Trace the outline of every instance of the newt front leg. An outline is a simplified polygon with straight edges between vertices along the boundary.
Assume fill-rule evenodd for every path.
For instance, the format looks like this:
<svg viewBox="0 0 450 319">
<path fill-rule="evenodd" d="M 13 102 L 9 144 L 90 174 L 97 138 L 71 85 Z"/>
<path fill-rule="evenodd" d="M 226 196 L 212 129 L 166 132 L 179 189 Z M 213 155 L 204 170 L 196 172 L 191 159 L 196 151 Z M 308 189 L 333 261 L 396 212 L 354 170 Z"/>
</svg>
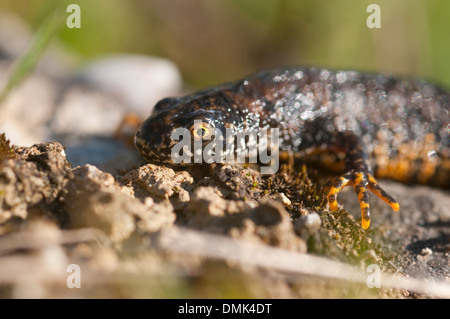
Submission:
<svg viewBox="0 0 450 319">
<path fill-rule="evenodd" d="M 328 201 L 329 207 L 333 212 L 337 210 L 337 195 L 345 186 L 353 186 L 357 194 L 361 209 L 362 225 L 363 229 L 368 229 L 370 225 L 370 210 L 368 190 L 372 191 L 376 195 L 390 205 L 395 211 L 399 211 L 399 205 L 397 201 L 383 190 L 378 184 L 376 180 L 372 175 L 367 159 L 367 156 L 358 138 L 351 133 L 340 134 L 338 140 L 338 144 L 342 150 L 346 153 L 346 173 L 342 176 L 336 179 L 331 188 L 327 197 Z"/>
</svg>

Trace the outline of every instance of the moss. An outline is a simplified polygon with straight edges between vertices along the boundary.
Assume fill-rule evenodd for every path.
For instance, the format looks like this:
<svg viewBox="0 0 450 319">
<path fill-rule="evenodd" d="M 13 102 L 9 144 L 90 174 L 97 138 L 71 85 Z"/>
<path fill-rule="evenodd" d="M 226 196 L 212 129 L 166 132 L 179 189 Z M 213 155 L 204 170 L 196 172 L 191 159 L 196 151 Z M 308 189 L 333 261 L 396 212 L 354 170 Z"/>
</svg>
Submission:
<svg viewBox="0 0 450 319">
<path fill-rule="evenodd" d="M 10 145 L 10 141 L 6 138 L 5 132 L 0 135 L 0 162 L 1 162 L 6 159 L 13 159 L 17 158 L 17 154 L 15 153 L 14 148 Z"/>
<path fill-rule="evenodd" d="M 322 225 L 318 232 L 311 234 L 306 234 L 304 239 L 308 244 L 308 251 L 343 261 L 364 266 L 375 262 L 383 266 L 387 266 L 387 262 L 394 258 L 393 254 L 383 246 L 380 234 L 375 229 L 365 230 L 361 228 L 360 221 L 356 219 L 344 209 L 340 209 L 336 212 L 330 212 L 327 206 L 327 184 L 331 180 L 330 176 L 323 176 L 315 168 L 304 165 L 297 167 L 282 165 L 277 173 L 269 176 L 261 175 L 261 182 L 250 184 L 248 189 L 253 199 L 258 200 L 267 196 L 275 198 L 282 192 L 291 200 L 291 205 L 285 207 L 290 214 L 293 221 L 305 214 L 312 212 L 318 213 L 321 219 Z"/>
<path fill-rule="evenodd" d="M 263 182 L 260 187 L 263 188 L 265 194 L 275 196 L 282 192 L 291 200 L 292 204 L 287 208 L 293 219 L 298 218 L 302 213 L 302 209 L 307 208 L 314 209 L 325 209 L 327 203 L 324 191 L 324 188 L 317 183 L 312 182 L 306 169 L 297 170 L 294 168 L 287 165 L 282 165 L 279 171 L 275 175 L 264 177 L 263 175 Z"/>
</svg>

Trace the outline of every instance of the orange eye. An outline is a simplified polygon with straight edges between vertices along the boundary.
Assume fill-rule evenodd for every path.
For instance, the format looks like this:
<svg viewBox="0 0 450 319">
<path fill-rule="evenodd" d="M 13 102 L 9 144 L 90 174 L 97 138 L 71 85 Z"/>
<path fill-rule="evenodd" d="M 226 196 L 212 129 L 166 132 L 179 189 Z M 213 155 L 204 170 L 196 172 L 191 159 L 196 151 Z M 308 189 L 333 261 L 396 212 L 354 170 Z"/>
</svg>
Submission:
<svg viewBox="0 0 450 319">
<path fill-rule="evenodd" d="M 192 126 L 190 131 L 191 131 L 192 136 L 196 139 L 206 139 L 210 137 L 212 132 L 211 128 L 209 124 L 205 122 L 200 122 L 202 123 L 197 123 Z"/>
</svg>

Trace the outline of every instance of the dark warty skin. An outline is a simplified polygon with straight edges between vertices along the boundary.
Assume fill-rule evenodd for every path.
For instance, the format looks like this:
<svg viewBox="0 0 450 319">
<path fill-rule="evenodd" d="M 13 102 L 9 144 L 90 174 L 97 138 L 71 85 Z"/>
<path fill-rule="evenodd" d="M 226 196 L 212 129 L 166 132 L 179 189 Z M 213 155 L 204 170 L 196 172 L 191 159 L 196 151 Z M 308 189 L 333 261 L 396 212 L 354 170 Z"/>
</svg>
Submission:
<svg viewBox="0 0 450 319">
<path fill-rule="evenodd" d="M 202 122 L 201 132 L 209 132 L 210 128 L 240 132 L 256 128 L 278 128 L 280 133 L 280 150 L 298 158 L 302 158 L 323 153 L 342 153 L 344 157 L 344 174 L 335 180 L 328 195 L 330 210 L 337 210 L 336 196 L 342 188 L 349 185 L 355 187 L 361 207 L 363 228 L 369 228 L 370 216 L 367 190 L 371 191 L 385 201 L 395 210 L 399 209 L 398 202 L 380 188 L 374 177 L 387 178 L 406 183 L 419 183 L 446 188 L 450 188 L 450 121 L 449 116 L 450 94 L 425 80 L 404 78 L 383 74 L 368 74 L 351 71 L 335 71 L 318 68 L 302 68 L 298 67 L 262 71 L 235 82 L 227 83 L 206 89 L 184 97 L 164 99 L 157 104 L 151 116 L 143 123 L 135 138 L 136 145 L 142 156 L 149 161 L 171 165 L 180 165 L 172 161 L 171 150 L 178 141 L 172 139 L 173 129 L 186 128 L 194 134 L 201 131 L 193 130 L 194 121 Z"/>
</svg>

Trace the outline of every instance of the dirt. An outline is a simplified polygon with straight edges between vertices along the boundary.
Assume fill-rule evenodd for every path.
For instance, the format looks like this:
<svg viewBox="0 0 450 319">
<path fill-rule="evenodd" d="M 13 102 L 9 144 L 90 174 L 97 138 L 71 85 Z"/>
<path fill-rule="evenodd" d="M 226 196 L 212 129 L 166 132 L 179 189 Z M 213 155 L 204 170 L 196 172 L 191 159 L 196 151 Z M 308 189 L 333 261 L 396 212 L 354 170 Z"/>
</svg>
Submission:
<svg viewBox="0 0 450 319">
<path fill-rule="evenodd" d="M 233 243 L 266 247 L 300 256 L 317 256 L 344 264 L 364 273 L 369 265 L 377 265 L 383 273 L 437 283 L 448 283 L 450 279 L 449 254 L 450 195 L 447 190 L 382 181 L 383 187 L 401 203 L 401 211 L 395 212 L 375 196 L 371 196 L 372 222 L 369 230 L 363 230 L 360 225 L 359 208 L 356 195 L 349 189 L 338 196 L 342 208 L 332 214 L 327 207 L 325 194 L 328 178 L 314 168 L 300 164 L 293 167 L 285 165 L 274 175 L 261 175 L 257 167 L 223 166 L 192 167 L 184 171 L 146 163 L 124 168 L 116 176 L 89 164 L 73 168 L 66 158 L 63 145 L 56 143 L 37 144 L 30 147 L 11 146 L 3 135 L 0 146 L 0 298 L 38 297 L 43 298 L 65 297 L 140 298 L 362 298 L 438 298 L 442 295 L 398 287 L 369 288 L 366 283 L 350 278 L 334 278 L 318 270 L 312 275 L 289 265 L 293 271 L 286 271 L 285 260 L 270 260 L 270 253 L 264 262 L 239 257 L 251 256 L 252 252 L 244 249 L 227 251 L 221 243 L 223 238 Z M 81 288 L 70 288 L 69 277 L 71 273 L 69 265 L 77 265 L 81 271 Z M 176 233 L 180 234 L 173 244 L 169 239 Z M 201 244 L 204 249 L 194 250 Z"/>
</svg>

